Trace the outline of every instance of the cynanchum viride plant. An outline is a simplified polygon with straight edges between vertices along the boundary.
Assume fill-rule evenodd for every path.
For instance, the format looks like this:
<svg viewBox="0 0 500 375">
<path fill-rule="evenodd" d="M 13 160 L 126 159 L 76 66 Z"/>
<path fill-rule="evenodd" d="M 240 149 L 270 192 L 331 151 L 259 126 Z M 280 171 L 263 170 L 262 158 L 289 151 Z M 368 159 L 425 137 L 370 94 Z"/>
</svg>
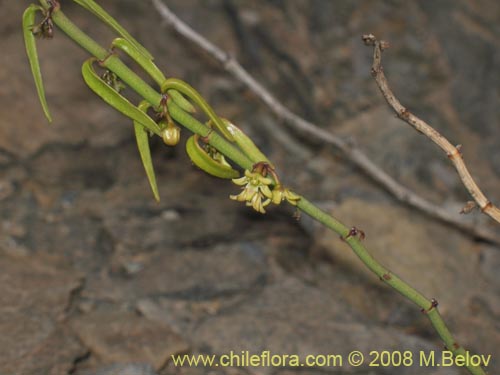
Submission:
<svg viewBox="0 0 500 375">
<path fill-rule="evenodd" d="M 416 304 L 429 319 L 448 350 L 456 356 L 467 354 L 465 348 L 456 342 L 439 313 L 436 300 L 427 298 L 374 259 L 362 243 L 365 233 L 354 227 L 349 228 L 302 196 L 282 185 L 273 165 L 244 132 L 229 121 L 218 116 L 200 94 L 186 82 L 175 78 L 166 78 L 154 63 L 152 55 L 94 0 L 73 0 L 114 30 L 120 36 L 113 40 L 109 49 L 104 48 L 88 36 L 65 16 L 58 0 L 39 0 L 39 5 L 32 4 L 25 11 L 23 17 L 23 27 L 26 49 L 39 98 L 47 119 L 52 121 L 45 96 L 36 48 L 36 38 L 53 38 L 55 26 L 92 55 L 82 66 L 82 75 L 87 85 L 108 104 L 132 120 L 140 156 L 155 199 L 160 200 L 152 163 L 149 145 L 149 136 L 160 136 L 168 147 L 177 145 L 180 139 L 180 124 L 194 134 L 186 141 L 186 150 L 193 163 L 209 174 L 220 178 L 229 179 L 242 188 L 239 193 L 229 198 L 243 203 L 264 215 L 266 208 L 286 201 L 340 235 L 365 265 L 385 283 Z M 158 85 L 159 91 L 155 90 L 124 64 L 118 55 L 120 51 L 133 59 Z M 120 93 L 126 84 L 144 99 L 136 106 Z M 195 104 L 207 117 L 209 121 L 202 123 L 191 115 L 196 111 Z M 473 374 L 486 374 L 480 366 L 468 364 L 467 369 Z M 233 165 L 240 167 L 244 172 L 242 177 Z M 99 75 L 96 66 L 104 72 Z"/>
</svg>

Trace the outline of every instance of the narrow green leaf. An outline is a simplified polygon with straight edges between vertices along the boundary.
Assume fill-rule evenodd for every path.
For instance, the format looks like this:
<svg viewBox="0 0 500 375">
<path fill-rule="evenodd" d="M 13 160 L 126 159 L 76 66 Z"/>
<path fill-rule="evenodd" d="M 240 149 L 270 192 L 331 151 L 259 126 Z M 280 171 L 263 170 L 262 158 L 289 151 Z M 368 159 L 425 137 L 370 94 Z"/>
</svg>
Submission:
<svg viewBox="0 0 500 375">
<path fill-rule="evenodd" d="M 35 36 L 32 32 L 32 27 L 34 26 L 36 13 L 41 9 L 39 6 L 32 4 L 24 11 L 22 22 L 24 39 L 26 50 L 37 91 L 39 99 L 45 115 L 49 122 L 52 122 L 52 118 L 47 104 L 39 62 L 36 45 L 36 40 Z"/>
<path fill-rule="evenodd" d="M 225 160 L 221 154 L 219 160 L 216 160 L 206 152 L 207 151 L 198 144 L 199 135 L 192 135 L 186 142 L 186 152 L 193 163 L 198 167 L 207 173 L 213 176 L 226 179 L 233 179 L 239 177 L 239 172 L 231 167 Z"/>
<path fill-rule="evenodd" d="M 187 112 L 191 113 L 195 113 L 196 111 L 195 107 L 179 92 L 173 89 L 167 90 L 168 95 L 172 98 L 172 99 L 179 107 Z"/>
<path fill-rule="evenodd" d="M 227 130 L 230 132 L 241 151 L 251 160 L 255 163 L 264 161 L 273 166 L 269 160 L 261 151 L 255 144 L 240 128 L 233 124 L 227 119 L 222 119 L 222 121 L 225 125 Z"/>
<path fill-rule="evenodd" d="M 131 36 L 117 21 L 110 15 L 98 4 L 93 0 L 73 0 L 78 4 L 86 9 L 92 13 L 105 23 L 115 31 L 121 36 L 130 42 L 148 59 L 153 60 L 153 57 L 150 52 Z"/>
<path fill-rule="evenodd" d="M 153 61 L 138 50 L 135 45 L 128 40 L 123 38 L 117 38 L 113 40 L 112 45 L 113 48 L 117 48 L 124 52 L 136 62 L 147 74 L 151 76 L 154 81 L 160 86 L 166 79 L 165 77 L 158 67 L 153 63 Z"/>
<path fill-rule="evenodd" d="M 149 135 L 147 130 L 138 122 L 134 121 L 134 128 L 137 144 L 143 165 L 149 182 L 155 199 L 156 201 L 160 201 L 159 193 L 155 176 L 154 167 L 153 167 L 149 143 Z M 147 101 L 142 101 L 138 107 L 141 111 L 146 112 L 150 105 Z"/>
<path fill-rule="evenodd" d="M 165 76 L 152 60 L 143 55 L 131 42 L 123 38 L 115 38 L 112 43 L 112 47 L 120 50 L 124 52 L 136 62 L 157 84 L 161 87 L 166 80 Z M 184 110 L 190 113 L 196 112 L 195 108 L 182 94 L 175 90 L 168 90 L 168 94 L 177 105 Z"/>
<path fill-rule="evenodd" d="M 160 135 L 160 128 L 146 113 L 142 111 L 120 94 L 112 88 L 97 74 L 93 68 L 93 62 L 97 60 L 95 58 L 91 58 L 86 60 L 82 67 L 82 75 L 87 85 L 99 96 L 107 103 L 126 116 L 139 123 L 144 127 L 151 131 L 156 135 Z"/>
<path fill-rule="evenodd" d="M 234 141 L 232 134 L 228 130 L 220 118 L 216 114 L 209 104 L 205 100 L 194 88 L 187 83 L 181 80 L 174 78 L 169 78 L 162 83 L 161 92 L 163 93 L 167 92 L 172 89 L 177 91 L 186 96 L 202 109 L 209 118 L 213 123 L 214 125 L 222 134 L 227 140 Z"/>
</svg>

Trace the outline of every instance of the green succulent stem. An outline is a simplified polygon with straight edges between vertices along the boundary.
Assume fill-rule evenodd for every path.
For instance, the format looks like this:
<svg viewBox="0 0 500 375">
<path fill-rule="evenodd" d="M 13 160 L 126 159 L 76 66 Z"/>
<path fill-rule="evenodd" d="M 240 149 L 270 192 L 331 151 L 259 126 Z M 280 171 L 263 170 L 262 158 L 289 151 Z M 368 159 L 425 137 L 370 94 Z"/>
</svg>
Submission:
<svg viewBox="0 0 500 375">
<path fill-rule="evenodd" d="M 451 351 L 456 355 L 465 354 L 465 349 L 456 342 L 444 321 L 433 301 L 427 298 L 381 264 L 372 256 L 359 239 L 355 236 L 348 237 L 351 230 L 331 215 L 325 212 L 309 201 L 305 198 L 301 197 L 297 204 L 297 208 L 340 235 L 365 265 L 382 281 L 394 289 L 402 295 L 420 307 L 422 312 L 426 314 L 434 328 L 445 344 L 447 349 Z M 473 366 L 468 366 L 467 368 L 471 374 L 486 374 L 481 367 Z"/>
<path fill-rule="evenodd" d="M 54 22 L 66 35 L 99 60 L 102 66 L 112 71 L 130 87 L 153 106 L 158 107 L 162 98 L 160 93 L 155 90 L 143 80 L 134 72 L 123 63 L 118 56 L 107 50 L 100 45 L 85 33 L 69 19 L 65 15 L 60 9 L 53 12 L 52 18 Z"/>
<path fill-rule="evenodd" d="M 297 208 L 341 236 L 363 263 L 385 283 L 418 306 L 429 319 L 434 328 L 449 350 L 456 355 L 465 354 L 465 349 L 456 342 L 443 320 L 438 310 L 436 302 L 427 298 L 386 268 L 372 257 L 361 241 L 356 235 L 351 235 L 353 230 L 347 227 L 331 215 L 322 210 L 304 197 L 300 197 L 296 205 Z M 53 12 L 52 17 L 55 24 L 70 38 L 100 61 L 101 65 L 113 72 L 131 88 L 155 108 L 159 107 L 163 96 L 150 86 L 124 64 L 117 55 L 112 54 L 87 35 L 66 17 L 58 7 Z M 171 117 L 181 125 L 206 139 L 208 143 L 226 157 L 245 170 L 252 170 L 253 164 L 252 160 L 226 139 L 199 121 L 177 105 L 173 101 L 169 101 L 167 105 Z M 478 366 L 466 366 L 470 373 L 476 375 L 485 375 L 484 370 Z M 49 9 L 50 5 L 46 0 L 39 0 L 45 9 Z M 80 4 L 86 1 L 79 0 Z"/>
<path fill-rule="evenodd" d="M 169 112 L 173 119 L 193 132 L 207 139 L 209 144 L 215 148 L 225 156 L 230 159 L 241 168 L 251 170 L 253 165 L 252 161 L 228 141 L 224 138 L 183 110 L 173 102 L 168 104 Z"/>
</svg>

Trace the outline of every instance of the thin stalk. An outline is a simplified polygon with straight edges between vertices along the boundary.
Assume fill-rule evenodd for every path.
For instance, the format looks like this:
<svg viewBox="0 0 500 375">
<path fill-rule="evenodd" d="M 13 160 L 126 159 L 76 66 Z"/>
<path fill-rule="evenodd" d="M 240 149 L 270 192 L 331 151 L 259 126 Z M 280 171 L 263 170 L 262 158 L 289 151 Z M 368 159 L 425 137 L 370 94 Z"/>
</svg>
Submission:
<svg viewBox="0 0 500 375">
<path fill-rule="evenodd" d="M 86 34 L 70 20 L 65 15 L 61 10 L 55 10 L 52 17 L 54 22 L 66 35 L 99 60 L 101 65 L 117 74 L 125 83 L 155 107 L 159 106 L 161 99 L 161 95 L 149 85 L 145 82 L 134 72 L 121 61 L 118 56 L 107 50 L 101 46 Z"/>
<path fill-rule="evenodd" d="M 303 197 L 297 202 L 297 208 L 324 225 L 341 236 L 365 265 L 385 283 L 421 308 L 422 313 L 426 314 L 434 328 L 449 350 L 455 355 L 465 355 L 466 351 L 463 347 L 456 342 L 439 312 L 437 307 L 437 303 L 434 299 L 430 300 L 386 268 L 374 258 L 356 236 L 348 236 L 351 230 L 331 215 L 323 211 Z M 485 375 L 484 370 L 479 366 L 469 366 L 466 367 L 472 375 Z"/>
<path fill-rule="evenodd" d="M 169 113 L 173 119 L 193 132 L 207 138 L 209 144 L 215 148 L 221 153 L 243 169 L 251 170 L 253 164 L 251 160 L 224 138 L 207 127 L 182 109 L 173 102 L 168 103 Z"/>
<path fill-rule="evenodd" d="M 351 230 L 331 215 L 322 210 L 302 196 L 295 207 L 338 234 L 348 244 L 363 263 L 385 283 L 421 308 L 448 349 L 456 355 L 465 354 L 465 349 L 456 342 L 439 313 L 436 301 L 428 299 L 373 258 L 357 236 L 351 234 Z M 104 67 L 112 71 L 131 88 L 155 107 L 159 107 L 162 96 L 125 65 L 119 58 L 102 47 L 71 22 L 60 10 L 56 9 L 53 13 L 53 22 L 70 38 L 98 59 Z M 224 138 L 211 130 L 172 102 L 168 103 L 169 112 L 173 119 L 191 131 L 207 138 L 209 143 L 225 156 L 244 169 L 251 170 L 253 164 L 251 160 Z M 470 373 L 474 375 L 485 375 L 484 370 L 478 366 L 466 366 Z M 47 0 L 41 0 L 43 7 L 48 8 Z"/>
</svg>

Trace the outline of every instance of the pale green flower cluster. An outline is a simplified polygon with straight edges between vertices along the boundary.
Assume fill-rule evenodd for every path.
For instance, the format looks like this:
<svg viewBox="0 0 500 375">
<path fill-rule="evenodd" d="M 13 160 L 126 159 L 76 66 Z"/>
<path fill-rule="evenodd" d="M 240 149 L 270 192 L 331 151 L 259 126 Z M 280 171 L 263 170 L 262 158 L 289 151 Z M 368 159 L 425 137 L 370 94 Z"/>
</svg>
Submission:
<svg viewBox="0 0 500 375">
<path fill-rule="evenodd" d="M 243 187 L 243 189 L 241 193 L 237 195 L 231 195 L 230 199 L 242 202 L 246 202 L 246 206 L 251 206 L 256 211 L 262 213 L 267 212 L 263 209 L 271 203 L 278 205 L 284 200 L 286 200 L 293 205 L 296 205 L 300 197 L 296 194 L 278 184 L 271 188 L 272 179 L 263 176 L 259 173 L 246 170 L 243 177 L 231 180 L 236 184 Z"/>
</svg>

